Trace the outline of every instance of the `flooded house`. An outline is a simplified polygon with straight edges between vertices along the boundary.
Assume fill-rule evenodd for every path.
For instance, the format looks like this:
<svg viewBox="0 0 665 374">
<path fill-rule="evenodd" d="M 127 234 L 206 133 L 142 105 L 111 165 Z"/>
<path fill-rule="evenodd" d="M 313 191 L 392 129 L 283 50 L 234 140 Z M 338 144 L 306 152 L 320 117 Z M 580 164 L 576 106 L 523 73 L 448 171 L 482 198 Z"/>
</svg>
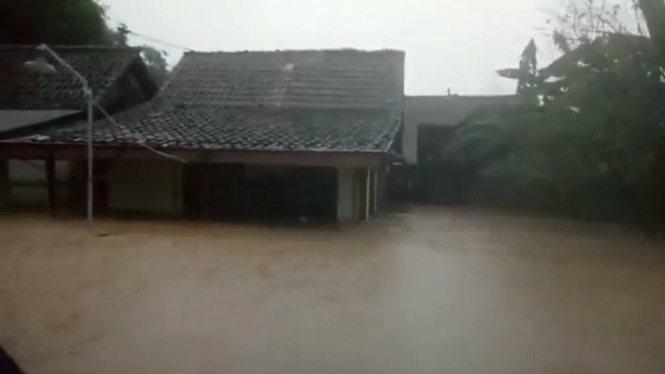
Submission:
<svg viewBox="0 0 665 374">
<path fill-rule="evenodd" d="M 143 213 L 209 219 L 244 216 L 349 221 L 369 219 L 380 209 L 390 153 L 399 149 L 404 105 L 404 53 L 399 51 L 309 50 L 303 51 L 186 53 L 158 94 L 148 102 L 94 123 L 93 132 L 95 171 L 95 209 L 112 212 Z M 86 159 L 86 125 L 45 129 L 3 143 L 0 147 L 14 157 L 27 157 L 79 162 Z"/>
<path fill-rule="evenodd" d="M 85 166 L 78 162 L 54 157 L 48 143 L 36 148 L 19 148 L 10 140 L 46 131 L 54 131 L 84 121 L 87 113 L 86 100 L 81 82 L 74 77 L 72 72 L 35 46 L 8 45 L 0 47 L 0 207 L 54 207 L 54 201 L 80 200 L 72 193 L 80 189 L 82 181 L 74 177 Z M 53 46 L 53 50 L 88 82 L 98 106 L 108 113 L 115 113 L 149 100 L 157 91 L 157 86 L 151 78 L 137 48 L 93 46 Z M 50 67 L 51 71 L 41 73 L 29 68 L 28 64 L 40 60 Z M 101 112 L 95 109 L 94 118 L 101 118 Z"/>
</svg>

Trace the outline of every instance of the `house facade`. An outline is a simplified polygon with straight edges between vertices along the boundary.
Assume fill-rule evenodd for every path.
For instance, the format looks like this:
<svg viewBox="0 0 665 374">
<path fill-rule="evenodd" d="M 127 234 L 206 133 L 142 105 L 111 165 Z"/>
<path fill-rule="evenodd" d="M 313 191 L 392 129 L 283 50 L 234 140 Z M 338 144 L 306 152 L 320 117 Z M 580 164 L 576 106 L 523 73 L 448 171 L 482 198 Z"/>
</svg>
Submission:
<svg viewBox="0 0 665 374">
<path fill-rule="evenodd" d="M 40 56 L 35 46 L 0 46 L 0 141 L 18 138 L 46 130 L 51 131 L 85 120 L 86 99 L 83 95 L 81 84 L 64 68 L 55 61 L 49 61 L 56 69 L 55 74 L 41 75 L 26 68 L 25 63 Z M 87 80 L 98 104 L 108 112 L 114 113 L 150 99 L 158 89 L 150 79 L 138 49 L 95 46 L 55 46 L 54 50 Z M 73 168 L 67 160 L 49 160 L 40 154 L 33 158 L 13 157 L 9 149 L 0 144 L 0 206 L 27 206 L 42 207 L 47 206 L 50 194 L 59 195 L 62 202 L 70 191 L 68 177 Z M 60 178 L 54 182 L 51 191 L 47 179 L 51 169 Z"/>
<path fill-rule="evenodd" d="M 383 195 L 383 186 L 388 167 L 388 153 L 395 147 L 403 116 L 404 52 L 394 51 L 323 50 L 306 51 L 186 53 L 162 89 L 151 101 L 115 115 L 114 121 L 100 120 L 94 124 L 96 205 L 98 209 L 119 212 L 157 214 L 208 219 L 243 216 L 315 219 L 349 221 L 368 219 L 379 210 Z M 84 125 L 42 131 L 4 142 L 0 149 L 23 158 L 42 157 L 75 162 L 85 159 L 86 130 Z"/>
</svg>

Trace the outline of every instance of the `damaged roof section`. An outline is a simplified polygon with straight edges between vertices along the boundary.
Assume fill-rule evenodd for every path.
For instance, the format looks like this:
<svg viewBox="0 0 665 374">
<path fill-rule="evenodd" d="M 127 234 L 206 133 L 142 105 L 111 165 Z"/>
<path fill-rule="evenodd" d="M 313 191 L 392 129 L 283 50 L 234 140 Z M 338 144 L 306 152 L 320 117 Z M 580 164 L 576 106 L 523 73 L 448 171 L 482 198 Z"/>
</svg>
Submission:
<svg viewBox="0 0 665 374">
<path fill-rule="evenodd" d="M 107 145 L 149 145 L 162 148 L 194 148 L 219 150 L 387 152 L 401 126 L 403 109 L 404 71 L 404 52 L 395 51 L 324 50 L 320 51 L 304 51 L 187 53 L 174 70 L 169 80 L 152 101 L 114 116 L 120 127 L 105 119 L 94 124 L 94 142 Z M 31 141 L 70 143 L 86 142 L 85 125 L 75 127 L 41 133 Z"/>
</svg>

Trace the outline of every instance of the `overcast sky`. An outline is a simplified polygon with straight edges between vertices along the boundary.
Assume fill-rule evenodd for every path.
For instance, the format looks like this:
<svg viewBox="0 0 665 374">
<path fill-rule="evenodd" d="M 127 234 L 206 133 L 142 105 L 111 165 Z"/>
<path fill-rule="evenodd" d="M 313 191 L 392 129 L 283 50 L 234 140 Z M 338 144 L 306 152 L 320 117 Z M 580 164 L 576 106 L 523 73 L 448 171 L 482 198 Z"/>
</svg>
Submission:
<svg viewBox="0 0 665 374">
<path fill-rule="evenodd" d="M 325 48 L 398 49 L 406 51 L 406 94 L 445 94 L 450 87 L 452 93 L 475 95 L 514 93 L 514 82 L 497 77 L 496 69 L 516 66 L 522 50 L 531 37 L 543 37 L 546 20 L 555 0 L 286 0 L 103 0 L 109 7 L 109 15 L 114 22 L 124 22 L 135 32 L 197 50 L 228 50 L 321 49 Z M 177 61 L 179 49 L 170 48 L 170 61 Z M 135 42 L 149 43 L 139 38 Z"/>
</svg>

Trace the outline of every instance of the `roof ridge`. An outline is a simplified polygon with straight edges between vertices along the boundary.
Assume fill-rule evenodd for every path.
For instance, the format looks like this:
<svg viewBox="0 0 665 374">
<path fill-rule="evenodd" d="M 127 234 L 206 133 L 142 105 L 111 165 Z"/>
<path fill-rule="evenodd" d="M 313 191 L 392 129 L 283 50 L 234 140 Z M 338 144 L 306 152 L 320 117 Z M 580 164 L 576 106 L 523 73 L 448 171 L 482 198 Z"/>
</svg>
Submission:
<svg viewBox="0 0 665 374">
<path fill-rule="evenodd" d="M 117 50 L 136 51 L 140 51 L 140 47 L 126 46 L 105 45 L 101 44 L 71 45 L 47 44 L 50 48 L 57 50 L 59 49 L 62 50 L 64 49 L 69 50 Z M 0 50 L 24 49 L 37 48 L 40 44 L 0 44 Z"/>
<path fill-rule="evenodd" d="M 493 98 L 507 98 L 519 96 L 515 94 L 508 94 L 490 95 L 492 94 L 484 95 L 457 95 L 455 94 L 451 95 L 443 94 L 441 95 L 405 95 L 405 99 L 442 99 L 453 98 L 470 99 L 476 98 L 480 99 Z"/>
<path fill-rule="evenodd" d="M 368 50 L 352 48 L 331 48 L 329 49 L 287 49 L 279 50 L 281 49 L 269 50 L 237 50 L 227 51 L 223 50 L 211 51 L 186 51 L 185 54 L 242 54 L 263 53 L 267 54 L 282 53 L 319 53 L 323 52 L 336 53 L 354 53 L 361 54 L 396 53 L 405 54 L 405 51 L 394 49 L 382 49 Z"/>
<path fill-rule="evenodd" d="M 209 52 L 188 52 L 178 63 L 161 89 L 159 95 L 172 98 L 179 97 L 190 102 L 219 102 L 251 105 L 256 104 L 294 106 L 382 107 L 389 106 L 403 106 L 403 70 L 404 52 L 381 50 L 372 52 L 350 49 L 325 49 L 321 50 Z"/>
</svg>

